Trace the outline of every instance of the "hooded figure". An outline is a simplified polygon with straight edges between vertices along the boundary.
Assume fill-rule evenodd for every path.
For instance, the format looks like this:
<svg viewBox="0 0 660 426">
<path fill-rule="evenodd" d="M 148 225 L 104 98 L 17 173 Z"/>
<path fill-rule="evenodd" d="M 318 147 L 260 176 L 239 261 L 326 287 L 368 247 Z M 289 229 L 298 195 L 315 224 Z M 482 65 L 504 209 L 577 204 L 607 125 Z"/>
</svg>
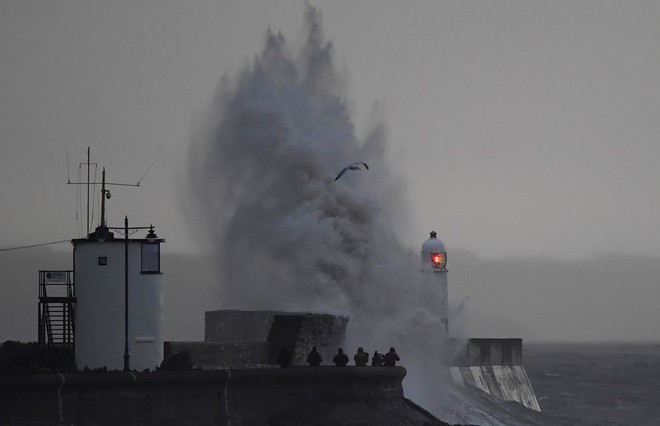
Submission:
<svg viewBox="0 0 660 426">
<path fill-rule="evenodd" d="M 320 366 L 322 359 L 320 355 L 317 351 L 317 350 L 316 346 L 313 346 L 311 351 L 308 355 L 307 357 L 307 361 L 309 364 L 309 366 L 316 367 Z"/>
<path fill-rule="evenodd" d="M 396 352 L 394 348 L 392 347 L 387 354 L 384 355 L 384 365 L 387 366 L 395 366 L 397 361 L 401 360 L 400 359 Z"/>
<path fill-rule="evenodd" d="M 356 354 L 354 356 L 355 365 L 358 366 L 366 366 L 369 360 L 369 354 L 365 352 L 364 351 L 362 347 L 359 347 Z"/>
<path fill-rule="evenodd" d="M 374 351 L 374 354 L 372 358 L 372 362 L 371 365 L 374 366 L 382 366 L 383 364 L 383 355 L 378 352 L 379 351 Z"/>
<path fill-rule="evenodd" d="M 333 361 L 337 367 L 342 367 L 346 366 L 349 360 L 347 355 L 343 353 L 343 349 L 339 348 L 337 354 L 333 357 Z"/>
</svg>

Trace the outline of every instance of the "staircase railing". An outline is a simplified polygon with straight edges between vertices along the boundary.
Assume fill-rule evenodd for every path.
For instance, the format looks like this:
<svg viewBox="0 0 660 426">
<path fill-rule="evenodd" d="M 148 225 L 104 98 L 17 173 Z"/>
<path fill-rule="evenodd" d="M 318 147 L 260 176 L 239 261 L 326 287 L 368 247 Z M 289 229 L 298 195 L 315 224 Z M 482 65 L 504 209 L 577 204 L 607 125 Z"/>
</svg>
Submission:
<svg viewBox="0 0 660 426">
<path fill-rule="evenodd" d="M 75 287 L 72 279 L 74 271 L 39 271 L 39 345 L 42 361 L 46 365 L 52 367 L 69 367 L 74 365 L 75 347 Z"/>
</svg>

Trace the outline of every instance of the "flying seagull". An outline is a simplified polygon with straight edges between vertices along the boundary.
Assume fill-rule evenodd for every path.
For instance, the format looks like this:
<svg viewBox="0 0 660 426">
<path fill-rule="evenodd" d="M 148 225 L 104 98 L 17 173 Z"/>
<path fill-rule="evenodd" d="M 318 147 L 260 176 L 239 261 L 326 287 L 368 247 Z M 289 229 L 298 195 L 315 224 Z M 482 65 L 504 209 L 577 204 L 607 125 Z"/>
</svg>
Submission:
<svg viewBox="0 0 660 426">
<path fill-rule="evenodd" d="M 350 164 L 342 169 L 334 180 L 336 181 L 348 170 L 361 170 L 361 168 L 362 164 L 368 171 L 369 168 L 367 164 L 363 162 L 358 162 Z"/>
</svg>

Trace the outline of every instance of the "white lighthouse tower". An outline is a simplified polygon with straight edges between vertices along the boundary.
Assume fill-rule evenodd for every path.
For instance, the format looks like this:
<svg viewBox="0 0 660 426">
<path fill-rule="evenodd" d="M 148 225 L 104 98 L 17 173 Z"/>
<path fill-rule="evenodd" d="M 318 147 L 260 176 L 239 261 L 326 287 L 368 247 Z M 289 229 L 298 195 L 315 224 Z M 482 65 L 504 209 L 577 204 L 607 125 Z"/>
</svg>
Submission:
<svg viewBox="0 0 660 426">
<path fill-rule="evenodd" d="M 434 293 L 439 299 L 440 318 L 444 326 L 444 331 L 448 334 L 448 295 L 447 272 L 447 253 L 445 245 L 441 240 L 437 238 L 437 233 L 432 231 L 429 238 L 422 244 L 421 253 L 421 269 L 422 273 L 430 278 L 430 285 L 434 286 Z"/>
<path fill-rule="evenodd" d="M 109 370 L 135 370 L 154 369 L 163 360 L 163 344 L 162 313 L 163 307 L 162 274 L 160 267 L 160 244 L 165 241 L 157 237 L 153 227 L 128 227 L 128 219 L 125 218 L 124 227 L 108 227 L 105 222 L 104 200 L 110 196 L 105 187 L 105 169 L 103 177 L 101 224 L 85 238 L 71 240 L 74 247 L 74 277 L 76 289 L 75 332 L 75 362 L 78 369 L 88 368 L 93 369 L 105 367 Z M 129 238 L 130 232 L 141 232 L 146 232 L 145 238 Z M 117 237 L 113 231 L 122 234 Z"/>
</svg>

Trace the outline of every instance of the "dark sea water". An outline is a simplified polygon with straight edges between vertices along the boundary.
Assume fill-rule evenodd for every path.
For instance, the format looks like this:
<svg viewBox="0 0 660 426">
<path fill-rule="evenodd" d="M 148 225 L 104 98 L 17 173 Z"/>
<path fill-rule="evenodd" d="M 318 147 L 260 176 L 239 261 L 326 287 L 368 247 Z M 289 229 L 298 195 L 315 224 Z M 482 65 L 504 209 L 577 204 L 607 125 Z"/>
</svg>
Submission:
<svg viewBox="0 0 660 426">
<path fill-rule="evenodd" d="M 629 343 L 585 344 L 525 343 L 523 362 L 545 418 L 552 419 L 551 423 L 566 425 L 660 425 L 660 343 L 649 344 Z"/>
</svg>

